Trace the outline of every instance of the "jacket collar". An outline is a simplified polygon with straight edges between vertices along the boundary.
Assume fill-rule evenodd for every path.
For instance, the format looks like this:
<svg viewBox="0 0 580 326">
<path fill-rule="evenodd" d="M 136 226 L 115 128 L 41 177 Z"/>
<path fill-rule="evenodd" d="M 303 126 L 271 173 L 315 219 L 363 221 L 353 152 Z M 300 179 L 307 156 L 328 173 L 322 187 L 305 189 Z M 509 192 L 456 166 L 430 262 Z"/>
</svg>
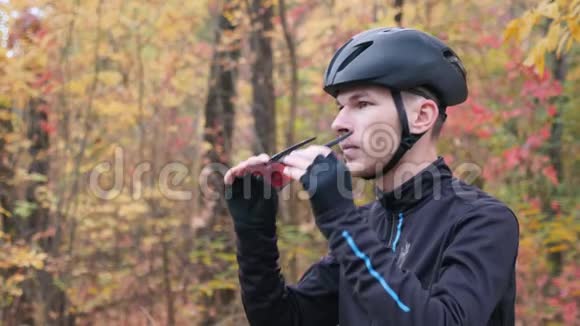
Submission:
<svg viewBox="0 0 580 326">
<path fill-rule="evenodd" d="M 383 192 L 376 187 L 377 199 L 386 210 L 395 213 L 403 212 L 411 210 L 424 200 L 431 198 L 435 190 L 438 196 L 441 196 L 442 184 L 452 179 L 452 173 L 442 157 L 438 157 L 438 159 L 433 162 L 427 167 L 397 188 L 390 192 Z"/>
</svg>

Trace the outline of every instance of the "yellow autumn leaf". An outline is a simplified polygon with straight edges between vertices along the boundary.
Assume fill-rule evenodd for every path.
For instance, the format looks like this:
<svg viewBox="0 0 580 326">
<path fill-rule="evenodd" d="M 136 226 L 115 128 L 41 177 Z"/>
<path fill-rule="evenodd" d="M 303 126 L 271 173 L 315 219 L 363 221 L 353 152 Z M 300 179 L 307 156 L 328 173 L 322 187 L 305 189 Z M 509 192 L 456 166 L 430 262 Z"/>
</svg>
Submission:
<svg viewBox="0 0 580 326">
<path fill-rule="evenodd" d="M 571 68 L 567 75 L 567 79 L 571 81 L 575 81 L 580 80 L 580 66 L 575 67 Z"/>
<path fill-rule="evenodd" d="M 179 107 L 183 102 L 185 97 L 183 96 L 178 96 L 175 95 L 171 96 L 164 96 L 162 100 L 162 105 L 165 107 L 171 108 L 174 107 Z"/>
<path fill-rule="evenodd" d="M 11 212 L 10 212 L 0 205 L 0 214 L 2 214 L 6 216 L 6 217 L 10 217 L 12 216 Z"/>
<path fill-rule="evenodd" d="M 126 124 L 131 125 L 135 124 L 135 116 L 137 116 L 139 112 L 138 106 L 133 103 L 127 103 L 116 100 L 111 100 L 99 99 L 94 102 L 95 111 L 100 115 L 106 117 L 113 118 L 121 124 L 121 125 Z"/>
<path fill-rule="evenodd" d="M 520 40 L 520 24 L 519 19 L 514 19 L 508 24 L 503 33 L 503 37 L 505 41 L 515 40 L 515 41 L 519 42 Z"/>
<path fill-rule="evenodd" d="M 2 110 L 1 112 L 0 110 L 0 120 L 8 121 L 12 119 L 12 113 L 10 111 L 6 110 Z"/>
<path fill-rule="evenodd" d="M 537 73 L 540 74 L 544 73 L 545 64 L 546 40 L 542 38 L 531 51 L 528 56 L 524 61 L 524 65 L 529 66 L 534 66 Z"/>
<path fill-rule="evenodd" d="M 560 8 L 565 8 L 570 4 L 571 4 L 570 0 L 557 0 L 556 2 Z"/>
<path fill-rule="evenodd" d="M 547 1 L 543 3 L 536 9 L 543 16 L 556 20 L 560 17 L 559 8 L 559 6 L 557 2 Z"/>
<path fill-rule="evenodd" d="M 10 105 L 10 99 L 7 95 L 1 94 L 0 95 L 0 106 L 4 106 L 6 107 Z"/>
<path fill-rule="evenodd" d="M 91 80 L 91 76 L 87 74 L 79 78 L 69 81 L 66 89 L 70 92 L 77 95 L 82 95 L 86 94 L 86 90 Z"/>
<path fill-rule="evenodd" d="M 12 284 L 16 284 L 20 283 L 26 279 L 26 276 L 20 273 L 17 273 L 8 278 L 7 283 Z"/>
<path fill-rule="evenodd" d="M 559 244 L 554 246 L 548 247 L 547 251 L 550 253 L 561 252 L 568 250 L 569 246 L 565 244 Z"/>
<path fill-rule="evenodd" d="M 31 261 L 30 265 L 36 269 L 42 269 L 44 266 L 44 259 L 37 258 L 37 259 Z"/>
<path fill-rule="evenodd" d="M 122 80 L 122 76 L 119 72 L 115 71 L 104 71 L 100 73 L 99 72 L 98 78 L 100 82 L 107 86 L 111 86 L 116 85 Z"/>
<path fill-rule="evenodd" d="M 560 24 L 552 23 L 554 24 L 551 24 L 547 34 L 545 37 L 546 43 L 546 49 L 547 51 L 551 51 L 555 50 L 558 44 L 562 31 Z"/>
<path fill-rule="evenodd" d="M 564 33 L 564 34 L 560 39 L 558 43 L 558 45 L 556 49 L 556 54 L 558 58 L 559 58 L 565 49 L 566 46 L 568 42 L 571 38 L 569 33 Z"/>
<path fill-rule="evenodd" d="M 572 17 L 566 19 L 566 22 L 573 38 L 575 41 L 580 42 L 580 24 L 579 20 L 577 16 L 576 17 L 572 16 Z"/>
</svg>

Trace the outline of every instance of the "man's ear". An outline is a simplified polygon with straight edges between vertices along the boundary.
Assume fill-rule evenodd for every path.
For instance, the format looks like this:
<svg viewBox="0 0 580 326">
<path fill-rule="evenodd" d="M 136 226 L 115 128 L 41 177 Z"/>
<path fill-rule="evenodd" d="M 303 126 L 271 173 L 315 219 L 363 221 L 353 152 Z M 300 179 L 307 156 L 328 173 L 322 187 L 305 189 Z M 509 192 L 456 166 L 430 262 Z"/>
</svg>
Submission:
<svg viewBox="0 0 580 326">
<path fill-rule="evenodd" d="M 432 129 L 436 122 L 439 112 L 437 105 L 433 100 L 422 98 L 417 105 L 415 111 L 410 115 L 410 119 L 409 124 L 410 132 L 414 134 L 420 134 Z"/>
</svg>

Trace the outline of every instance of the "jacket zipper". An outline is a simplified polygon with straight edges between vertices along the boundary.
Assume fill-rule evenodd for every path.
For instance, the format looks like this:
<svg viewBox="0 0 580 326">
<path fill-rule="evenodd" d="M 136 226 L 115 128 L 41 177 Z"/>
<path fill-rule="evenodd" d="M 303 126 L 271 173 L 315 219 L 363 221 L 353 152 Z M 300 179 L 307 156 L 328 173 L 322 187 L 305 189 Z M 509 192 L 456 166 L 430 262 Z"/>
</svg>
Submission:
<svg viewBox="0 0 580 326">
<path fill-rule="evenodd" d="M 392 248 L 392 245 L 393 237 L 395 233 L 395 228 L 396 224 L 395 221 L 395 217 L 394 213 L 390 213 L 389 224 L 390 222 L 390 231 L 389 238 L 387 244 L 387 248 Z"/>
</svg>

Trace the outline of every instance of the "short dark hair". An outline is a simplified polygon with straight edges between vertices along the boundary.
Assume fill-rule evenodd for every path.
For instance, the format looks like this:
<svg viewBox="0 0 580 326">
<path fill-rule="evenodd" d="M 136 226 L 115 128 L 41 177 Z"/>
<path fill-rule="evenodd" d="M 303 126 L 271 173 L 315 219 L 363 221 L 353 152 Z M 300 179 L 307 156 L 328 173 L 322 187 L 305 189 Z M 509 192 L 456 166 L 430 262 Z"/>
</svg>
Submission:
<svg viewBox="0 0 580 326">
<path fill-rule="evenodd" d="M 439 108 L 439 113 L 436 121 L 433 127 L 432 132 L 432 139 L 437 139 L 439 138 L 443 128 L 447 116 L 444 109 Z"/>
<path fill-rule="evenodd" d="M 415 88 L 402 92 L 403 100 L 407 102 L 412 100 L 413 96 L 416 96 L 424 98 L 433 100 L 437 106 L 439 114 L 432 129 L 432 139 L 438 139 L 442 131 L 442 129 L 447 117 L 446 111 L 446 107 L 442 106 L 441 103 L 434 93 L 430 92 L 428 89 L 422 88 Z"/>
</svg>

